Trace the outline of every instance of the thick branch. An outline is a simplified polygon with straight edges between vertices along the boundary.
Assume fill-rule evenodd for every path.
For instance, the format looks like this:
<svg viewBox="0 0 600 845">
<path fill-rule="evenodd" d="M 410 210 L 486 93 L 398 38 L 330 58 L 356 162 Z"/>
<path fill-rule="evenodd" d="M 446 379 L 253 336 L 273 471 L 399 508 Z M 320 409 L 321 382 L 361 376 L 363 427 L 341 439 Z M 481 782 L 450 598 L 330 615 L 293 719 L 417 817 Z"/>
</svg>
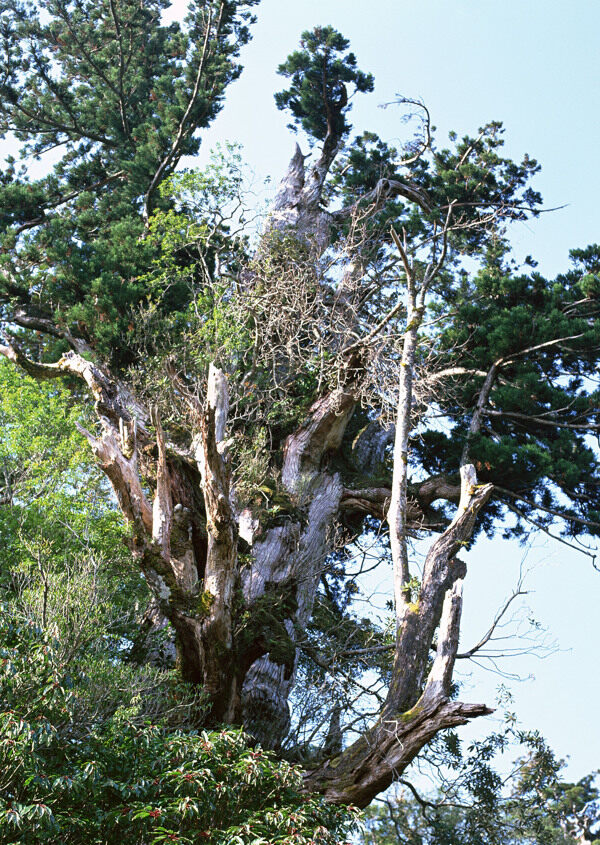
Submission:
<svg viewBox="0 0 600 845">
<path fill-rule="evenodd" d="M 406 510 L 407 527 L 412 531 L 416 531 L 427 528 L 440 530 L 446 526 L 448 521 L 441 518 L 438 513 L 430 511 L 430 504 L 437 499 L 442 499 L 459 502 L 460 487 L 442 484 L 436 492 L 431 492 L 427 481 L 415 487 L 409 486 Z M 344 488 L 340 505 L 341 512 L 348 515 L 357 514 L 367 514 L 381 520 L 385 519 L 389 506 L 392 492 L 390 487 L 364 487 L 360 488 Z M 426 493 L 422 497 L 419 491 L 421 486 L 425 487 Z"/>
<path fill-rule="evenodd" d="M 471 536 L 477 516 L 491 495 L 492 485 L 477 486 L 474 467 L 468 465 L 461 472 L 461 500 L 453 522 L 432 545 L 425 563 L 420 594 L 415 603 L 406 603 L 406 612 L 397 633 L 395 661 L 388 697 L 379 720 L 371 729 L 338 757 L 305 776 L 308 787 L 323 794 L 331 801 L 364 806 L 403 772 L 425 744 L 443 728 L 468 722 L 470 718 L 492 712 L 489 707 L 449 701 L 447 697 L 456 653 L 461 606 L 460 584 L 466 573 L 466 566 L 456 559 L 457 552 Z M 432 638 L 441 618 L 440 640 L 434 666 L 423 694 L 421 694 Z"/>
<path fill-rule="evenodd" d="M 49 319 L 38 315 L 26 313 L 24 309 L 17 309 L 12 317 L 12 322 L 22 327 L 47 334 L 66 340 L 73 350 L 81 355 L 92 352 L 87 342 L 83 339 L 72 335 L 68 330 L 59 328 Z"/>
<path fill-rule="evenodd" d="M 284 448 L 284 459 L 282 471 L 282 482 L 289 492 L 300 494 L 304 485 L 308 484 L 317 473 L 325 456 L 339 447 L 348 421 L 354 410 L 356 400 L 352 392 L 334 391 L 314 403 L 310 410 L 307 422 L 297 431 L 287 438 Z"/>
<path fill-rule="evenodd" d="M 462 598 L 464 578 L 458 577 L 446 594 L 438 634 L 438 645 L 433 665 L 428 677 L 424 693 L 425 698 L 431 697 L 436 698 L 450 696 L 452 676 L 458 649 L 462 608 Z"/>
<path fill-rule="evenodd" d="M 213 702 L 213 719 L 233 721 L 235 700 L 231 687 L 234 677 L 231 670 L 233 633 L 232 616 L 237 557 L 237 526 L 230 500 L 230 471 L 224 452 L 223 444 L 229 402 L 227 383 L 224 373 L 211 364 L 209 370 L 206 410 L 203 415 L 201 425 L 202 458 L 201 467 L 208 536 L 208 544 L 204 574 L 204 593 L 207 617 L 202 627 L 202 637 L 205 647 L 205 670 L 204 685 Z"/>
<path fill-rule="evenodd" d="M 412 428 L 412 412 L 414 369 L 418 338 L 418 329 L 422 320 L 423 310 L 415 308 L 415 292 L 413 275 L 400 242 L 396 237 L 397 244 L 404 261 L 407 278 L 407 317 L 408 323 L 404 334 L 402 356 L 400 367 L 399 391 L 393 461 L 392 493 L 387 518 L 390 531 L 390 544 L 392 553 L 394 596 L 397 628 L 401 625 L 405 610 L 405 605 L 411 598 L 405 590 L 410 578 L 407 544 L 407 517 L 408 454 L 410 433 Z"/>
<path fill-rule="evenodd" d="M 373 189 L 360 198 L 356 202 L 337 211 L 333 212 L 332 217 L 335 222 L 340 222 L 353 216 L 361 206 L 371 206 L 373 214 L 381 209 L 388 201 L 396 197 L 401 196 L 418 205 L 425 213 L 430 213 L 432 209 L 425 194 L 417 187 L 398 180 L 382 178 Z"/>
<path fill-rule="evenodd" d="M 442 730 L 466 724 L 473 718 L 492 713 L 492 709 L 482 704 L 469 704 L 432 697 L 421 701 L 410 712 L 381 720 L 378 724 L 338 757 L 328 761 L 318 768 L 305 774 L 304 783 L 307 791 L 320 793 L 330 802 L 366 807 L 376 795 L 385 790 L 409 765 L 428 742 Z"/>
<path fill-rule="evenodd" d="M 146 537 L 152 533 L 153 521 L 153 512 L 144 492 L 140 481 L 137 463 L 137 452 L 135 445 L 131 445 L 131 452 L 127 458 L 122 444 L 110 425 L 105 423 L 103 427 L 104 431 L 101 437 L 95 437 L 82 426 L 78 425 L 78 429 L 88 440 L 106 475 L 110 480 L 121 510 L 124 516 L 134 529 L 138 546 L 144 544 Z M 133 440 L 133 430 L 129 433 Z"/>
<path fill-rule="evenodd" d="M 147 427 L 148 414 L 146 410 L 135 398 L 126 387 L 115 380 L 100 367 L 74 351 L 67 352 L 54 365 L 35 362 L 26 356 L 12 338 L 6 345 L 0 345 L 0 353 L 19 366 L 32 377 L 41 380 L 53 379 L 71 375 L 81 379 L 86 383 L 96 402 L 96 411 L 99 417 L 106 417 L 108 421 L 118 429 L 121 422 L 130 423 L 135 419 L 137 428 L 137 437 L 145 443 L 152 442 Z"/>
<path fill-rule="evenodd" d="M 476 473 L 472 464 L 461 468 L 461 498 L 454 520 L 432 545 L 425 560 L 419 597 L 415 602 L 404 601 L 404 613 L 397 634 L 394 668 L 387 706 L 395 712 L 403 712 L 413 705 L 422 687 L 431 644 L 435 630 L 440 620 L 445 595 L 457 578 L 465 578 L 466 566 L 455 557 L 471 536 L 477 516 L 489 499 L 493 490 L 492 485 L 477 485 Z"/>
<path fill-rule="evenodd" d="M 153 506 L 153 514 L 152 537 L 162 550 L 163 555 L 167 560 L 170 556 L 170 544 L 173 513 L 173 504 L 167 465 L 165 441 L 158 410 L 153 409 L 152 418 L 156 431 L 158 454 L 156 490 Z"/>
</svg>

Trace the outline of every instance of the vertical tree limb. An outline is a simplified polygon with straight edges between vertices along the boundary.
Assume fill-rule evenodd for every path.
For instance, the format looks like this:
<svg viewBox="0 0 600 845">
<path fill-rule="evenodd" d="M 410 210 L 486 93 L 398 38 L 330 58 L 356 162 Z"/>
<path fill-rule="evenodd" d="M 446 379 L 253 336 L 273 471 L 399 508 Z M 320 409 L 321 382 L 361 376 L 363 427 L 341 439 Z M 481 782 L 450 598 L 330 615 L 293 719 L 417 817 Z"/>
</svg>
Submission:
<svg viewBox="0 0 600 845">
<path fill-rule="evenodd" d="M 424 698 L 446 698 L 450 696 L 453 671 L 458 649 L 462 611 L 463 577 L 457 577 L 453 584 L 446 592 L 438 634 L 438 641 L 436 655 L 433 665 L 428 677 L 424 693 Z"/>
</svg>

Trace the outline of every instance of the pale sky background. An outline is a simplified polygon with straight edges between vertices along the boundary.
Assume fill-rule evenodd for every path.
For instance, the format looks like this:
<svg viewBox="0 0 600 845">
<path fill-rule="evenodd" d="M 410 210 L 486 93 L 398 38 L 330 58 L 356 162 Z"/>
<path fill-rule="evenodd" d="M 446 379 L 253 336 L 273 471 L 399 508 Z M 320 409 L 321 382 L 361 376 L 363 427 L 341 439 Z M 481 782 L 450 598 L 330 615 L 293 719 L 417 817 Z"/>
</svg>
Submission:
<svg viewBox="0 0 600 845">
<path fill-rule="evenodd" d="M 275 69 L 298 44 L 300 33 L 317 25 L 333 25 L 349 39 L 361 69 L 375 74 L 375 93 L 355 99 L 351 119 L 357 132 L 372 129 L 389 142 L 405 140 L 405 129 L 394 110 L 377 108 L 398 94 L 424 100 L 430 110 L 440 145 L 450 130 L 473 134 L 490 119 L 505 122 L 506 154 L 519 159 L 526 151 L 544 167 L 533 185 L 542 193 L 546 207 L 567 205 L 561 210 L 513 228 L 510 236 L 519 261 L 529 253 L 539 261 L 539 270 L 550 277 L 568 268 L 568 250 L 600 240 L 598 228 L 600 101 L 598 51 L 600 4 L 594 0 L 495 0 L 368 0 L 262 0 L 252 41 L 243 52 L 244 74 L 229 90 L 224 111 L 205 135 L 198 162 L 203 163 L 216 141 L 240 142 L 244 148 L 244 158 L 260 178 L 269 176 L 276 181 L 282 174 L 293 151 L 294 137 L 286 128 L 288 117 L 274 107 L 273 92 L 285 86 Z M 577 778 L 600 766 L 600 663 L 597 650 L 600 631 L 600 576 L 589 560 L 542 535 L 528 554 L 524 566 L 533 568 L 524 586 L 532 591 L 523 603 L 561 650 L 544 658 L 524 656 L 505 665 L 528 680 L 507 682 L 514 695 L 514 708 L 525 728 L 541 730 L 560 757 L 569 757 L 568 777 Z M 485 632 L 494 613 L 517 581 L 524 549 L 500 539 L 480 542 L 467 558 L 470 567 L 465 589 L 464 648 L 470 647 Z M 475 668 L 462 693 L 464 700 L 493 702 L 501 677 Z M 467 735 L 483 734 L 495 726 L 491 719 L 474 722 Z M 173 7 L 174 16 L 182 13 L 183 1 Z"/>
<path fill-rule="evenodd" d="M 450 130 L 473 134 L 488 120 L 502 120 L 506 128 L 506 154 L 519 159 L 526 151 L 544 166 L 534 183 L 549 207 L 567 205 L 564 209 L 513 228 L 511 238 L 518 260 L 530 254 L 539 261 L 539 270 L 550 277 L 568 267 L 568 250 L 600 240 L 598 225 L 600 113 L 598 54 L 600 3 L 595 0 L 431 0 L 261 0 L 252 42 L 243 50 L 244 74 L 229 90 L 224 111 L 204 137 L 197 164 L 205 163 L 210 148 L 220 141 L 241 142 L 245 159 L 259 178 L 279 179 L 292 153 L 295 139 L 286 128 L 288 118 L 274 107 L 273 92 L 284 86 L 276 72 L 277 65 L 297 46 L 301 31 L 329 23 L 349 38 L 360 68 L 375 74 L 375 93 L 355 100 L 351 118 L 357 133 L 370 128 L 388 142 L 407 140 L 396 110 L 377 108 L 397 94 L 421 99 L 428 105 L 440 145 Z M 600 631 L 600 576 L 589 559 L 541 536 L 527 556 L 526 566 L 534 566 L 525 584 L 532 592 L 526 599 L 533 615 L 557 641 L 560 651 L 543 659 L 525 656 L 505 667 L 530 679 L 508 683 L 514 695 L 514 708 L 525 728 L 539 728 L 559 755 L 570 758 L 568 775 L 575 779 L 600 766 L 600 665 L 597 642 Z M 466 585 L 463 648 L 477 641 L 518 578 L 523 549 L 500 539 L 480 542 L 466 557 L 470 567 Z M 462 694 L 464 700 L 493 702 L 501 677 L 475 669 Z M 495 727 L 491 719 L 477 721 L 469 732 L 483 734 Z M 177 0 L 170 13 L 179 18 L 186 3 Z"/>
</svg>

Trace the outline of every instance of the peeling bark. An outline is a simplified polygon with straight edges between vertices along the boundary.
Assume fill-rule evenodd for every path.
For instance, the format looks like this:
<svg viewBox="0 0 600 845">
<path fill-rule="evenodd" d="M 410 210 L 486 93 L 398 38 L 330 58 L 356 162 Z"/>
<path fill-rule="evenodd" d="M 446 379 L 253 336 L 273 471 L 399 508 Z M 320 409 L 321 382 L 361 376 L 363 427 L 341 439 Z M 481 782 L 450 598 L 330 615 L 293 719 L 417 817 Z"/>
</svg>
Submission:
<svg viewBox="0 0 600 845">
<path fill-rule="evenodd" d="M 203 684 L 213 704 L 212 717 L 218 721 L 234 721 L 238 708 L 237 675 L 232 669 L 233 659 L 233 604 L 237 558 L 237 527 L 231 504 L 231 476 L 224 448 L 224 439 L 228 408 L 227 382 L 223 373 L 212 365 L 209 370 L 207 404 L 201 423 L 202 462 L 201 469 L 208 539 L 202 596 L 204 617 L 202 624 L 202 637 L 204 648 L 204 671 Z"/>
<path fill-rule="evenodd" d="M 352 444 L 352 455 L 357 468 L 363 473 L 371 473 L 379 471 L 384 463 L 388 446 L 394 442 L 395 434 L 395 426 L 390 425 L 387 429 L 382 427 L 378 421 L 368 423 L 359 433 Z"/>
<path fill-rule="evenodd" d="M 290 234 L 294 237 L 307 243 L 313 251 L 320 255 L 329 244 L 331 233 L 331 215 L 319 206 L 326 176 L 331 162 L 325 167 L 326 159 L 321 158 L 307 174 L 304 162 L 307 158 L 296 143 L 295 151 L 272 205 L 265 233 L 267 247 L 269 238 L 273 233 Z"/>
<path fill-rule="evenodd" d="M 250 732 L 264 747 L 278 747 L 286 736 L 290 720 L 288 698 L 294 683 L 297 658 L 295 645 L 298 631 L 303 630 L 311 615 L 315 597 L 329 550 L 328 533 L 338 509 L 342 486 L 338 475 L 324 475 L 313 488 L 304 527 L 297 523 L 271 529 L 263 540 L 255 545 L 251 570 L 242 575 L 244 596 L 250 610 L 266 592 L 268 587 L 278 586 L 290 592 L 293 602 L 293 611 L 285 622 L 290 648 L 286 661 L 275 659 L 267 642 L 266 646 L 268 653 L 253 664 L 246 678 L 242 692 L 244 723 Z"/>
<path fill-rule="evenodd" d="M 282 481 L 285 488 L 302 499 L 304 489 L 319 472 L 321 463 L 325 456 L 339 447 L 348 421 L 355 407 L 356 399 L 352 393 L 334 392 L 317 401 L 310 410 L 308 419 L 298 431 L 287 438 L 284 448 L 284 461 L 282 471 Z"/>
</svg>

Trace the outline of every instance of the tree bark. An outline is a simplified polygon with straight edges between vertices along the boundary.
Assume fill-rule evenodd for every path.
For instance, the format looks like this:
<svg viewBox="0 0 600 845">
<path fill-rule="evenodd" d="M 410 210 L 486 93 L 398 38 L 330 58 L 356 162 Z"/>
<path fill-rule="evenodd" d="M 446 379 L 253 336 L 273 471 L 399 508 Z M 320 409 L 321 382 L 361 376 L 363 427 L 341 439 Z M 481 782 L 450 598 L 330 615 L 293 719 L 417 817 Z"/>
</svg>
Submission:
<svg viewBox="0 0 600 845">
<path fill-rule="evenodd" d="M 278 747 L 284 738 L 290 722 L 288 699 L 294 680 L 297 658 L 295 643 L 298 630 L 303 630 L 310 617 L 315 597 L 329 549 L 328 536 L 338 512 L 343 488 L 339 474 L 331 473 L 321 466 L 325 456 L 339 447 L 346 425 L 354 410 L 355 398 L 351 393 L 335 392 L 314 403 L 304 425 L 286 439 L 281 477 L 283 485 L 304 516 L 302 521 L 291 520 L 283 526 L 271 528 L 253 546 L 252 564 L 242 573 L 244 600 L 252 611 L 268 593 L 280 596 L 281 603 L 289 602 L 293 612 L 283 621 L 290 643 L 288 660 L 278 664 L 271 650 L 253 664 L 246 678 L 242 692 L 244 723 L 252 735 L 266 747 Z"/>
</svg>

